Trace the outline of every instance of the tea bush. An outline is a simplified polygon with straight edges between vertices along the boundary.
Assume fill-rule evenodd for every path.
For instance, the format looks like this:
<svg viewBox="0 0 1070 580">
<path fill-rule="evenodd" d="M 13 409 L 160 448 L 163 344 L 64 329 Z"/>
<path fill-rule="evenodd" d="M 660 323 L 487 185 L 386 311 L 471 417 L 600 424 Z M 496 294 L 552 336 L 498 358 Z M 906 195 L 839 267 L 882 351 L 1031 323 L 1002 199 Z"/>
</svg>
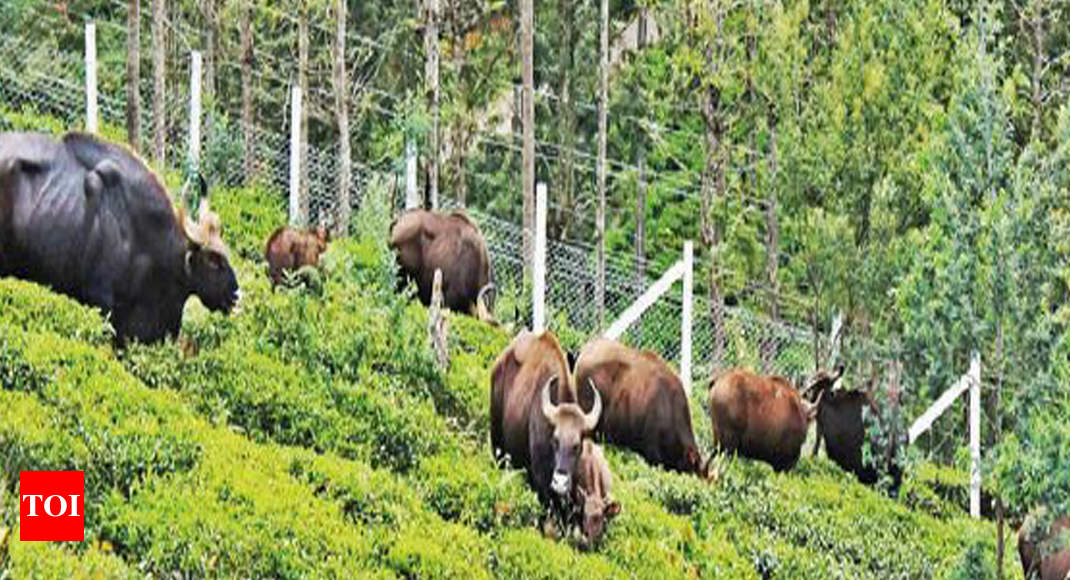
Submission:
<svg viewBox="0 0 1070 580">
<path fill-rule="evenodd" d="M 634 453 L 606 447 L 614 478 L 613 495 L 624 506 L 596 550 L 583 552 L 574 532 L 555 540 L 540 532 L 543 512 L 522 473 L 494 464 L 488 442 L 489 371 L 511 334 L 464 316 L 449 315 L 450 368 L 439 371 L 427 345 L 426 311 L 397 287 L 394 260 L 386 245 L 389 207 L 371 191 L 354 219 L 355 237 L 334 241 L 322 261 L 321 285 L 271 289 L 264 274 L 263 242 L 285 218 L 281 196 L 265 187 L 216 191 L 211 204 L 220 213 L 244 295 L 240 310 L 228 316 L 209 313 L 194 300 L 187 306 L 181 340 L 113 351 L 110 328 L 98 313 L 32 284 L 0 279 L 0 481 L 7 495 L 16 490 L 19 469 L 76 469 L 86 471 L 87 542 L 79 545 L 37 545 L 10 540 L 0 551 L 0 576 L 97 576 L 469 578 L 972 578 L 993 568 L 994 527 L 965 518 L 958 493 L 940 489 L 945 474 L 908 473 L 899 502 L 864 486 L 826 460 L 804 457 L 796 470 L 782 475 L 746 459 L 716 458 L 713 481 L 653 469 Z M 700 388 L 691 402 L 699 443 L 709 448 L 709 425 Z M 0 501 L 0 535 L 17 533 L 16 503 Z M 567 344 L 578 347 L 584 337 L 565 331 Z"/>
</svg>

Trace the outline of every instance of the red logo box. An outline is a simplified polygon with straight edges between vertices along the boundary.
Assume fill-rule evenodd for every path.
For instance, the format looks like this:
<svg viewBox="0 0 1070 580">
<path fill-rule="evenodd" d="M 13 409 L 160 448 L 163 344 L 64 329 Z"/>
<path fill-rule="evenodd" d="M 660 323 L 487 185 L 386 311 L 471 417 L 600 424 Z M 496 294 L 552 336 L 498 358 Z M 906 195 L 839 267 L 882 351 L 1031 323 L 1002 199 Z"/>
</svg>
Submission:
<svg viewBox="0 0 1070 580">
<path fill-rule="evenodd" d="M 84 541 L 84 522 L 85 504 L 83 471 L 20 471 L 20 505 L 19 509 L 21 541 Z"/>
</svg>

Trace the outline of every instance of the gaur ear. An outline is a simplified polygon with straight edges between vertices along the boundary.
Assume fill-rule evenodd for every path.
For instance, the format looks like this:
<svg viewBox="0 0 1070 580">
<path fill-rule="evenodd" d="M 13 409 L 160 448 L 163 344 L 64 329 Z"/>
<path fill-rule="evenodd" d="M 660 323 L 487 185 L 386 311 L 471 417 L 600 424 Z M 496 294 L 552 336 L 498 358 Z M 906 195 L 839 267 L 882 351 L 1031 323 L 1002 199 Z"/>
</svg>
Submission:
<svg viewBox="0 0 1070 580">
<path fill-rule="evenodd" d="M 621 509 L 621 505 L 617 500 L 613 500 L 608 502 L 604 509 L 604 515 L 608 518 L 612 518 L 620 514 Z"/>
<path fill-rule="evenodd" d="M 111 160 L 105 159 L 97 164 L 94 168 L 86 174 L 85 181 L 85 187 L 87 196 L 94 197 L 99 196 L 104 189 L 118 185 L 121 179 L 121 174 L 118 166 Z"/>
<path fill-rule="evenodd" d="M 832 378 L 833 384 L 841 378 L 843 374 L 845 369 L 845 364 L 841 363 L 837 366 L 835 374 Z"/>
</svg>

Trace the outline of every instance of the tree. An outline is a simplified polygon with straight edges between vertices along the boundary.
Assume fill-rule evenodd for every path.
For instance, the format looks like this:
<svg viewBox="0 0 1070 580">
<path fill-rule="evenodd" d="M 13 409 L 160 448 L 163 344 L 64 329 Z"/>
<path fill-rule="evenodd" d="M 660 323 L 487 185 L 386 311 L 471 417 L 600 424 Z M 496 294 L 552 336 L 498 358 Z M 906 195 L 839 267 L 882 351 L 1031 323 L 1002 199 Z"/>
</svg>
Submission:
<svg viewBox="0 0 1070 580">
<path fill-rule="evenodd" d="M 216 89 L 216 50 L 218 34 L 218 11 L 215 0 L 201 0 L 201 11 L 204 22 L 205 39 L 204 44 L 204 96 L 208 102 L 212 102 Z"/>
<path fill-rule="evenodd" d="M 241 115 L 243 138 L 243 157 L 244 179 L 247 185 L 251 183 L 254 178 L 255 170 L 255 145 L 252 68 L 253 64 L 253 39 L 250 9 L 251 0 L 239 0 L 240 39 L 241 49 L 241 90 L 242 100 Z"/>
<path fill-rule="evenodd" d="M 154 139 L 153 158 L 158 167 L 163 167 L 166 161 L 166 113 L 165 109 L 166 73 L 165 46 L 165 21 L 166 5 L 165 0 L 152 0 L 152 37 L 154 82 L 153 99 Z"/>
<path fill-rule="evenodd" d="M 598 242 L 598 250 L 595 299 L 597 314 L 598 328 L 603 328 L 605 324 L 606 296 L 606 233 L 605 229 L 606 209 L 606 174 L 607 120 L 609 73 L 609 0 L 601 0 L 600 19 L 600 50 L 598 116 L 598 154 L 597 165 L 598 199 L 596 219 L 596 235 Z"/>
<path fill-rule="evenodd" d="M 439 124 L 440 114 L 440 76 L 439 66 L 440 62 L 439 45 L 439 0 L 426 0 L 425 44 L 426 58 L 425 78 L 427 94 L 428 106 L 431 116 L 431 123 L 429 141 L 428 175 L 430 204 L 433 209 L 438 207 L 438 198 L 440 159 L 441 152 Z"/>
<path fill-rule="evenodd" d="M 141 126 L 140 62 L 140 0 L 130 0 L 128 6 L 127 37 L 127 103 L 126 113 L 127 139 L 131 148 L 137 152 L 140 148 Z"/>
<path fill-rule="evenodd" d="M 637 280 L 640 288 L 645 287 L 646 283 L 645 264 L 645 225 L 646 203 L 646 150 L 645 137 L 640 130 L 637 146 L 637 172 L 636 205 L 636 224 L 635 247 Z M 648 9 L 644 7 L 640 9 L 638 19 L 637 42 L 637 50 L 642 53 L 647 41 Z"/>
<path fill-rule="evenodd" d="M 559 237 L 562 241 L 567 239 L 572 219 L 574 200 L 574 180 L 573 149 L 575 145 L 576 116 L 572 99 L 574 79 L 575 28 L 574 17 L 575 8 L 574 0 L 559 0 L 558 9 L 561 26 L 559 57 L 559 68 L 560 80 L 559 93 L 560 113 L 557 117 L 558 121 L 558 137 L 561 148 L 558 163 L 558 174 L 555 186 L 559 198 L 556 223 L 560 226 Z"/>
<path fill-rule="evenodd" d="M 346 53 L 346 30 L 347 10 L 345 0 L 334 0 L 336 31 L 333 72 L 335 100 L 335 112 L 339 138 L 338 213 L 334 229 L 337 235 L 345 235 L 349 229 L 351 203 L 350 196 L 352 162 L 349 121 L 347 72 L 345 59 Z"/>
<path fill-rule="evenodd" d="M 525 269 L 525 279 L 530 280 L 532 276 L 533 262 L 533 249 L 535 190 L 535 130 L 534 107 L 534 15 L 533 0 L 520 0 L 520 35 L 522 70 L 521 116 L 523 145 L 522 150 L 523 232 L 523 246 Z"/>
</svg>

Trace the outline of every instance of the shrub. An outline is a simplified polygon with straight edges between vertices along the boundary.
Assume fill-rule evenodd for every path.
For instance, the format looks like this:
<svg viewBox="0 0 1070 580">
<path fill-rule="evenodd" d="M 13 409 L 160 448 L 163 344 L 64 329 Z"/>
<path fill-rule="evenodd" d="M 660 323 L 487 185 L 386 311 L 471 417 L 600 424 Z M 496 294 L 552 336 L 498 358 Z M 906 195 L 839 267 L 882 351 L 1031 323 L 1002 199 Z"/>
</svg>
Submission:
<svg viewBox="0 0 1070 580">
<path fill-rule="evenodd" d="M 5 322 L 19 327 L 26 331 L 47 331 L 96 346 L 109 344 L 115 331 L 102 319 L 99 310 L 79 304 L 65 297 L 55 294 L 45 287 L 32 283 L 9 278 L 0 279 L 0 312 Z"/>
<path fill-rule="evenodd" d="M 512 528 L 536 525 L 543 511 L 534 493 L 529 489 L 524 472 L 498 469 L 490 458 L 489 448 L 479 457 L 465 456 L 457 453 L 436 455 L 425 459 L 414 477 L 428 507 L 446 520 L 459 523 L 485 533 L 503 528 Z"/>
</svg>

